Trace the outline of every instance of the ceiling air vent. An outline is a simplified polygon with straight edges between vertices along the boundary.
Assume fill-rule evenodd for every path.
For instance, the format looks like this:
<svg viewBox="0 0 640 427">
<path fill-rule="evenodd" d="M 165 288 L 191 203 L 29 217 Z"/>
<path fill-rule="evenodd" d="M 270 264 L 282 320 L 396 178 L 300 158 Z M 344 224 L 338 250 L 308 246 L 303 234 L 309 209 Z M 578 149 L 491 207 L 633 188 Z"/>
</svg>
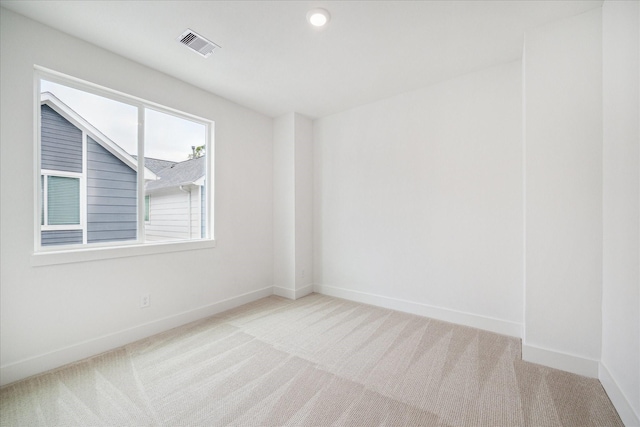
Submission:
<svg viewBox="0 0 640 427">
<path fill-rule="evenodd" d="M 193 50 L 197 53 L 206 58 L 210 56 L 216 48 L 220 48 L 221 47 L 212 42 L 193 31 L 188 29 L 178 37 L 178 41 L 183 44 L 187 46 Z"/>
</svg>

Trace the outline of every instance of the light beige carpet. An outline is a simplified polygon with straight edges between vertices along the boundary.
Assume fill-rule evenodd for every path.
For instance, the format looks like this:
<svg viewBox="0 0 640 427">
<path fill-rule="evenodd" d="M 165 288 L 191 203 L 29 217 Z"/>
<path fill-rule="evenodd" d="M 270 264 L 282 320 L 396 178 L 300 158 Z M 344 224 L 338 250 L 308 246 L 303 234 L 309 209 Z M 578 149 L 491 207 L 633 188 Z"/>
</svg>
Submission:
<svg viewBox="0 0 640 427">
<path fill-rule="evenodd" d="M 350 426 L 400 425 L 423 426 L 619 426 L 623 424 L 598 381 L 521 361 L 518 339 L 325 296 L 315 294 L 293 301 L 273 296 L 167 332 L 96 357 L 0 389 L 0 426 L 146 426 L 284 425 L 317 426 L 339 425 Z"/>
</svg>

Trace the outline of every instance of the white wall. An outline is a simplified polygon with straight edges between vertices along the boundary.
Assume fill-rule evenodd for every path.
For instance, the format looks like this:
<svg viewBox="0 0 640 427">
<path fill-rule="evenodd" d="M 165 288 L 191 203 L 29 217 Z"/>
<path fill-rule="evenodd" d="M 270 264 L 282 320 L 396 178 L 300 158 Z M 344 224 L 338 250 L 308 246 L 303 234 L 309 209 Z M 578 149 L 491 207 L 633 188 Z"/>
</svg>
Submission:
<svg viewBox="0 0 640 427">
<path fill-rule="evenodd" d="M 295 152 L 294 156 L 295 166 L 295 243 L 296 247 L 295 268 L 296 297 L 308 294 L 312 291 L 313 263 L 313 168 L 312 154 L 313 150 L 313 122 L 308 118 L 299 114 L 295 114 Z"/>
<path fill-rule="evenodd" d="M 526 218 L 526 284 L 525 333 L 523 344 L 523 359 L 590 376 L 597 376 L 597 361 L 600 357 L 602 270 L 602 96 L 601 8 L 532 30 L 526 34 L 525 76 Z"/>
<path fill-rule="evenodd" d="M 312 290 L 311 280 L 312 274 L 312 195 L 313 188 L 312 151 L 312 120 L 296 113 L 290 113 L 274 119 L 274 159 L 273 163 L 274 197 L 274 294 L 294 299 L 309 294 Z"/>
<path fill-rule="evenodd" d="M 314 288 L 321 292 L 426 315 L 520 337 L 523 314 L 523 240 L 521 106 L 521 66 L 514 62 L 456 78 L 428 87 L 314 121 Z"/>
<path fill-rule="evenodd" d="M 274 120 L 273 153 L 273 192 L 274 196 L 273 207 L 274 211 L 273 215 L 274 223 L 273 235 L 274 243 L 274 289 L 276 293 L 284 296 L 288 294 L 292 296 L 295 286 L 295 147 L 295 114 L 291 113 L 279 117 Z"/>
<path fill-rule="evenodd" d="M 627 426 L 640 425 L 640 232 L 639 228 L 640 212 L 640 83 L 639 51 L 640 47 L 640 6 L 639 2 L 617 1 L 606 1 L 603 6 L 603 235 L 602 351 L 600 379 Z"/>
<path fill-rule="evenodd" d="M 0 351 L 1 379 L 3 383 L 114 347 L 192 319 L 271 293 L 273 282 L 272 140 L 273 124 L 271 119 L 123 58 L 2 9 L 0 25 L 1 160 L 1 238 Z M 34 63 L 42 66 L 215 121 L 215 234 L 216 248 L 32 268 L 34 189 L 33 156 L 34 140 Z M 151 307 L 144 309 L 137 308 L 141 294 L 151 293 Z"/>
</svg>

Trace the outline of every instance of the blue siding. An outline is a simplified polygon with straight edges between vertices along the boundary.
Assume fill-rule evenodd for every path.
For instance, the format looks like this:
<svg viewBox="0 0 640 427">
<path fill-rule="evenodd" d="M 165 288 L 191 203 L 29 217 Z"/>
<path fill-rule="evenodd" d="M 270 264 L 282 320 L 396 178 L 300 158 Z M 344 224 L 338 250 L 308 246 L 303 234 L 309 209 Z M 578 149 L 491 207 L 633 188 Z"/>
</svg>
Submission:
<svg viewBox="0 0 640 427">
<path fill-rule="evenodd" d="M 95 141 L 89 137 L 87 149 L 88 164 L 87 179 L 87 213 L 88 229 L 87 242 L 91 243 L 124 240 L 134 240 L 137 236 L 137 182 L 136 172 L 110 153 Z"/>
<path fill-rule="evenodd" d="M 44 246 L 59 245 L 82 244 L 83 242 L 82 230 L 57 230 L 55 231 L 42 231 L 41 236 L 41 245 Z"/>
<path fill-rule="evenodd" d="M 47 105 L 41 105 L 41 168 L 46 169 L 82 173 L 82 131 L 76 127 L 60 115 Z"/>
<path fill-rule="evenodd" d="M 41 168 L 46 169 L 82 173 L 82 131 L 75 126 L 47 105 L 41 105 Z M 77 244 L 83 244 L 82 230 L 57 230 L 55 231 L 41 231 L 41 246 Z"/>
</svg>

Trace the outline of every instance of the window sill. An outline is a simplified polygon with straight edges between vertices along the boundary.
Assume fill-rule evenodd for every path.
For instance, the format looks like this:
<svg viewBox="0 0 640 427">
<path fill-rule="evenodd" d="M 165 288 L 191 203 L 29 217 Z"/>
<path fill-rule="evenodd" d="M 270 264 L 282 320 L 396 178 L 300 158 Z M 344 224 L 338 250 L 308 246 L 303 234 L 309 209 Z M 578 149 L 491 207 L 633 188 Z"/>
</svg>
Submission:
<svg viewBox="0 0 640 427">
<path fill-rule="evenodd" d="M 122 246 L 101 247 L 54 251 L 46 252 L 36 252 L 31 255 L 31 266 L 43 266 L 101 260 L 128 257 L 158 254 L 212 248 L 216 247 L 215 240 L 196 240 L 198 241 L 166 242 L 151 243 Z"/>
</svg>

